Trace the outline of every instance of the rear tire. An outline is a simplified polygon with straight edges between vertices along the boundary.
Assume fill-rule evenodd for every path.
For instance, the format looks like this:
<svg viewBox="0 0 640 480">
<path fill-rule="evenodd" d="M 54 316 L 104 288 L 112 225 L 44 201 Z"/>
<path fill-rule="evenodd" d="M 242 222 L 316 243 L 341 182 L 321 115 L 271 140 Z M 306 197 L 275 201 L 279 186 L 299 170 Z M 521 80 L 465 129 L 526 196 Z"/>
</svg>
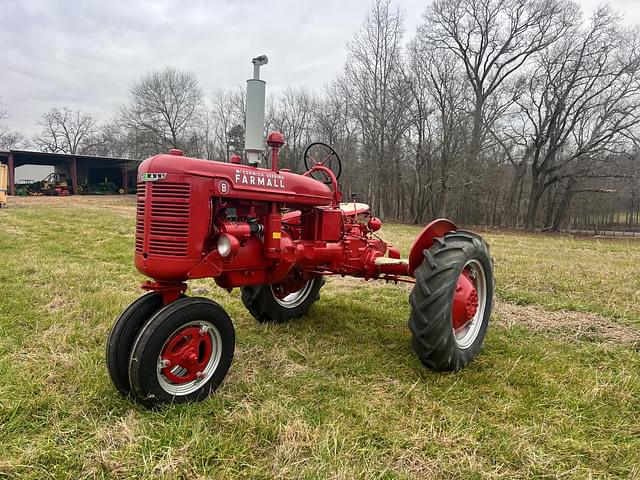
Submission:
<svg viewBox="0 0 640 480">
<path fill-rule="evenodd" d="M 488 246 L 481 237 L 470 232 L 457 231 L 436 239 L 431 248 L 424 251 L 425 259 L 415 271 L 416 283 L 410 295 L 411 314 L 409 320 L 409 327 L 413 335 L 412 345 L 422 363 L 429 368 L 438 371 L 456 371 L 468 365 L 479 353 L 487 330 L 492 309 L 494 284 L 492 264 Z M 471 308 L 468 312 L 463 309 L 462 314 L 471 317 L 462 325 L 459 319 L 460 311 L 454 312 L 454 296 L 462 283 L 469 281 L 476 290 L 476 309 Z"/>
<path fill-rule="evenodd" d="M 149 408 L 168 403 L 188 403 L 203 400 L 221 384 L 231 365 L 235 347 L 235 330 L 229 317 L 222 307 L 209 299 L 192 297 L 179 299 L 158 311 L 141 329 L 132 351 L 129 363 L 129 380 L 136 399 L 145 406 Z"/>
<path fill-rule="evenodd" d="M 320 299 L 319 291 L 325 282 L 324 278 L 319 276 L 306 281 L 301 288 L 292 292 L 279 292 L 285 284 L 251 286 L 242 288 L 242 300 L 245 306 L 256 320 L 262 323 L 283 323 L 287 321 L 307 314 L 313 304 Z"/>
</svg>

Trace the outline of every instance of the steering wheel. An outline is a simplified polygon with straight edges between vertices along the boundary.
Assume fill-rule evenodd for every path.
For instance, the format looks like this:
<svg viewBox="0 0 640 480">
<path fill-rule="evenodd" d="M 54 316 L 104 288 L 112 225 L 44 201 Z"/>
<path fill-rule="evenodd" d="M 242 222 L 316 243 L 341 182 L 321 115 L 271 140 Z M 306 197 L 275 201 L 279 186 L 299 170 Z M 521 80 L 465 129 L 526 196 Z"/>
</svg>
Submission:
<svg viewBox="0 0 640 480">
<path fill-rule="evenodd" d="M 336 180 L 340 177 L 342 169 L 341 161 L 336 151 L 330 146 L 322 142 L 315 142 L 308 145 L 304 152 L 304 162 L 305 168 L 309 171 L 314 167 L 319 165 L 327 167 L 335 174 Z M 311 176 L 315 179 L 322 182 L 327 185 L 331 185 L 332 183 L 331 179 L 327 179 L 325 175 L 320 172 L 312 172 Z M 316 160 L 316 158 L 320 158 L 321 160 Z"/>
</svg>

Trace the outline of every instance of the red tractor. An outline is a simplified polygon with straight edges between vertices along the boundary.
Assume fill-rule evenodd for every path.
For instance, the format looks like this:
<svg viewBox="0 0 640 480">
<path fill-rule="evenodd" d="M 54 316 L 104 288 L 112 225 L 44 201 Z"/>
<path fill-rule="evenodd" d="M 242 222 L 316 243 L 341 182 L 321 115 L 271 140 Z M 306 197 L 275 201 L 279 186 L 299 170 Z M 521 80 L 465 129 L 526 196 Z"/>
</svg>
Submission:
<svg viewBox="0 0 640 480">
<path fill-rule="evenodd" d="M 476 234 L 458 230 L 452 222 L 441 218 L 428 224 L 413 242 L 408 259 L 401 258 L 399 250 L 375 236 L 382 222 L 371 214 L 367 205 L 355 201 L 343 203 L 338 181 L 342 166 L 336 150 L 319 142 L 308 147 L 303 158 L 308 171 L 301 175 L 278 167 L 278 153 L 285 140 L 279 132 L 271 132 L 266 140 L 271 150 L 271 169 L 259 167 L 263 147 L 264 99 L 265 83 L 259 79 L 259 70 L 268 60 L 263 56 L 254 59 L 254 77 L 247 86 L 246 165 L 235 155 L 229 163 L 187 158 L 178 149 L 146 159 L 140 166 L 138 176 L 135 263 L 138 270 L 152 279 L 141 286 L 148 292 L 129 305 L 114 324 L 107 343 L 107 363 L 111 379 L 119 391 L 150 407 L 165 403 L 201 401 L 220 385 L 231 366 L 235 342 L 234 325 L 224 309 L 211 299 L 185 296 L 188 279 L 210 278 L 227 291 L 240 286 L 244 305 L 259 322 L 281 323 L 305 315 L 317 300 L 327 274 L 416 283 L 410 295 L 411 314 L 409 320 L 413 347 L 423 364 L 437 371 L 461 370 L 477 356 L 484 340 L 491 312 L 493 295 L 492 265 L 487 244 Z"/>
</svg>

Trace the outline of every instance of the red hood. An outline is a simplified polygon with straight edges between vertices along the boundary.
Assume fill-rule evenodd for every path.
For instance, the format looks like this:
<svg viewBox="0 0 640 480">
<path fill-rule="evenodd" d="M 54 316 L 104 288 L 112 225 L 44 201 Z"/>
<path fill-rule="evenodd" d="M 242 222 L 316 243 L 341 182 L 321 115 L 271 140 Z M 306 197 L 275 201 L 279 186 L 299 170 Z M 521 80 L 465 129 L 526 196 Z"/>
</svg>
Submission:
<svg viewBox="0 0 640 480">
<path fill-rule="evenodd" d="M 145 181 L 145 174 L 153 174 L 154 181 L 171 181 L 177 177 L 189 175 L 213 179 L 213 195 L 221 197 L 238 198 L 249 200 L 282 202 L 288 206 L 304 206 L 329 205 L 331 201 L 331 192 L 328 186 L 312 178 L 286 171 L 273 172 L 269 169 L 251 167 L 244 165 L 205 160 L 167 154 L 160 154 L 149 158 L 140 165 L 138 171 L 138 181 Z"/>
</svg>

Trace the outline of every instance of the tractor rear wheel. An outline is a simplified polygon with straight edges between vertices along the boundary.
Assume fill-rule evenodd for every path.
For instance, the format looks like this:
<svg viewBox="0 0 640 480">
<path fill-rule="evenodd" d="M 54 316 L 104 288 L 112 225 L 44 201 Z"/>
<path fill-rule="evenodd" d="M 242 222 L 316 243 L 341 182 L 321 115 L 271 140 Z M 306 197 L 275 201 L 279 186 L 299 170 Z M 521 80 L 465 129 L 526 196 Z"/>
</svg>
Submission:
<svg viewBox="0 0 640 480">
<path fill-rule="evenodd" d="M 325 281 L 323 277 L 315 277 L 308 280 L 295 280 L 269 285 L 242 287 L 242 300 L 245 306 L 257 321 L 263 323 L 283 323 L 289 320 L 303 316 L 308 312 L 313 304 L 320 298 L 319 292 Z"/>
<path fill-rule="evenodd" d="M 229 317 L 222 307 L 209 299 L 192 297 L 179 299 L 158 311 L 142 328 L 137 338 L 129 360 L 129 378 L 133 393 L 138 401 L 149 408 L 168 403 L 187 403 L 203 400 L 221 384 L 229 369 L 233 358 L 235 346 L 235 330 Z"/>
<path fill-rule="evenodd" d="M 109 374 L 113 384 L 122 395 L 128 395 L 131 388 L 128 373 L 129 358 L 135 339 L 145 322 L 163 306 L 162 296 L 158 293 L 150 292 L 139 297 L 128 306 L 118 318 L 111 329 L 106 346 L 106 361 Z"/>
<path fill-rule="evenodd" d="M 442 371 L 456 371 L 468 365 L 479 353 L 486 333 L 492 308 L 494 287 L 492 263 L 487 245 L 482 238 L 470 232 L 457 231 L 436 239 L 431 248 L 424 251 L 425 259 L 415 271 L 416 283 L 410 295 L 411 314 L 409 321 L 409 327 L 413 335 L 412 345 L 422 363 L 433 370 Z"/>
</svg>

